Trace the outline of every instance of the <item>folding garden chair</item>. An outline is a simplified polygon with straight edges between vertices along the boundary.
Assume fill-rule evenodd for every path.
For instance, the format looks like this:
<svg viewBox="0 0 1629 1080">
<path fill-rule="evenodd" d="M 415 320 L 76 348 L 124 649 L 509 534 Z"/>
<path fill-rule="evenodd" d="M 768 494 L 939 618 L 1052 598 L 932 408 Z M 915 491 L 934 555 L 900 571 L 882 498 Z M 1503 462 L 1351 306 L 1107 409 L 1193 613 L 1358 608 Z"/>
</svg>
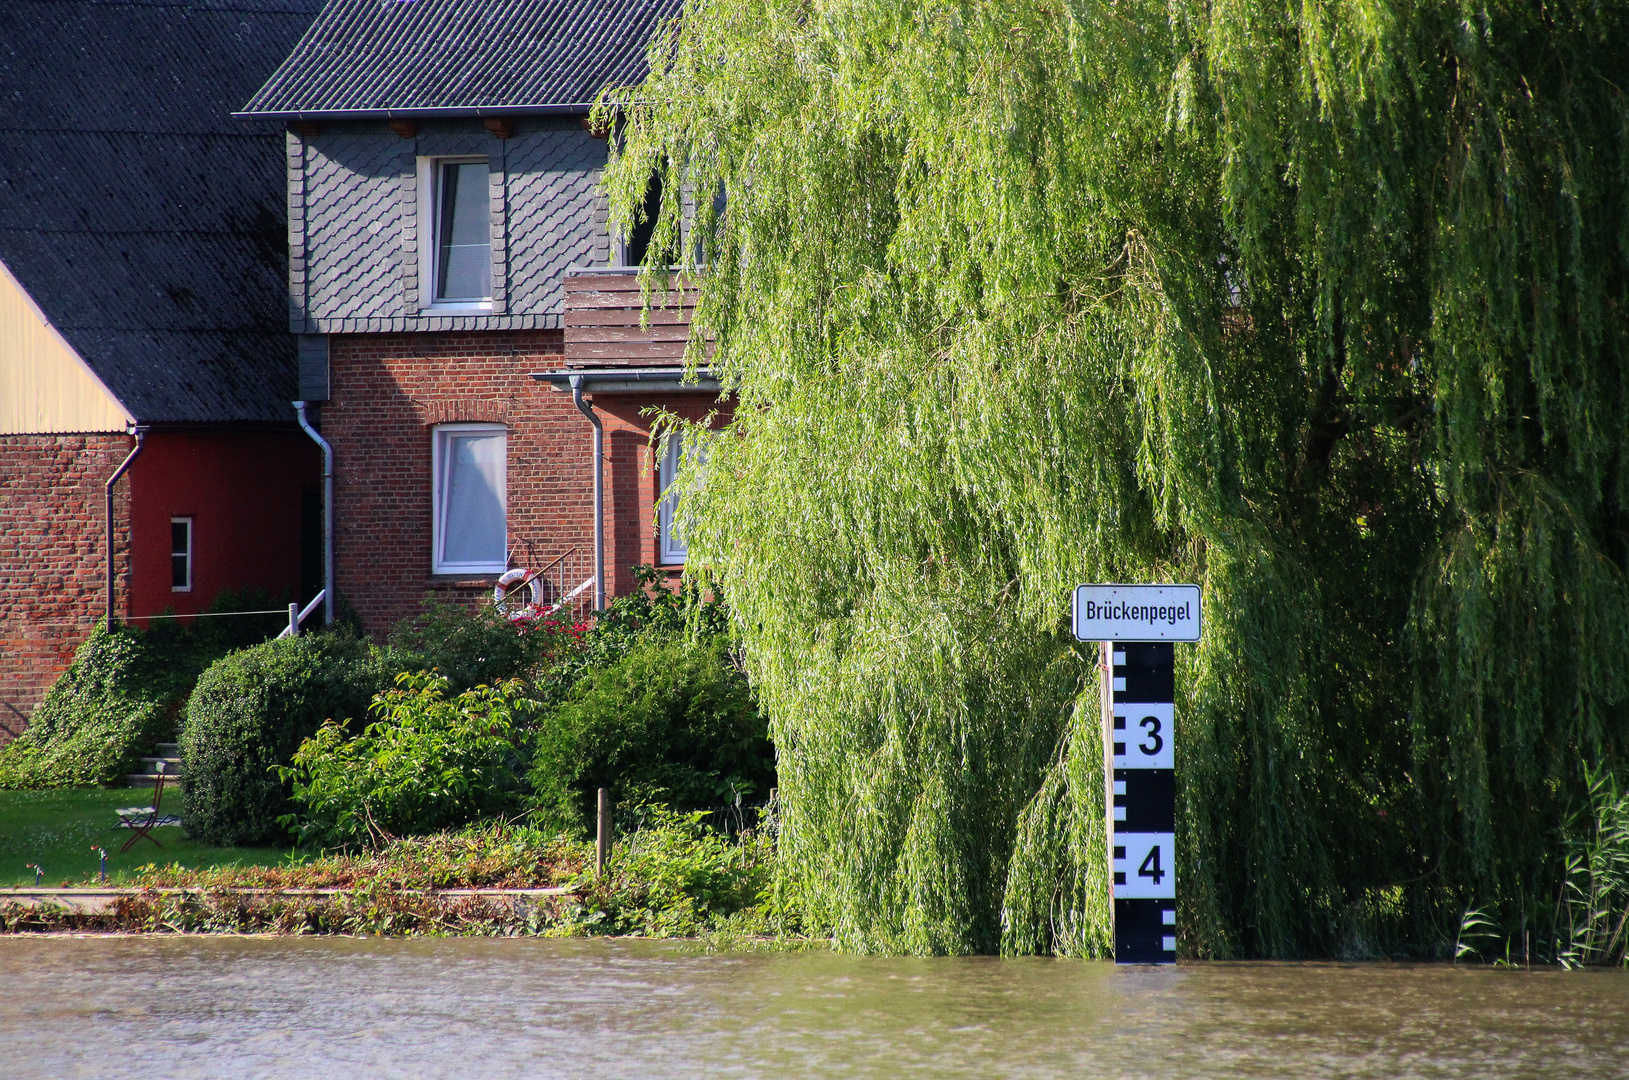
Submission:
<svg viewBox="0 0 1629 1080">
<path fill-rule="evenodd" d="M 179 820 L 172 816 L 163 815 L 161 811 L 162 794 L 165 784 L 164 763 L 160 761 L 157 765 L 158 774 L 154 788 L 153 801 L 150 807 L 127 808 L 117 811 L 121 818 L 121 827 L 132 829 L 132 834 L 120 849 L 121 854 L 127 852 L 143 838 L 147 839 L 162 848 L 163 844 L 150 834 L 152 829 L 161 825 L 174 824 Z"/>
</svg>

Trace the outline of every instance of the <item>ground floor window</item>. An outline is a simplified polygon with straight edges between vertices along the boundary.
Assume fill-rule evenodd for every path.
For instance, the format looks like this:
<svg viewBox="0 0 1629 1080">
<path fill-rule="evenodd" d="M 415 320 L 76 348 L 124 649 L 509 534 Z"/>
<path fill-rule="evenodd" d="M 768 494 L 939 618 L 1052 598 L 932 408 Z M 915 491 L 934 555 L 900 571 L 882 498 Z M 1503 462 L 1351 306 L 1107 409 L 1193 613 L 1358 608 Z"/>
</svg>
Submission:
<svg viewBox="0 0 1629 1080">
<path fill-rule="evenodd" d="M 433 477 L 433 573 L 500 573 L 507 569 L 507 528 L 506 515 L 507 429 L 503 424 L 445 424 L 433 429 L 432 473 Z"/>
<path fill-rule="evenodd" d="M 172 592 L 190 592 L 192 588 L 193 552 L 193 519 L 189 517 L 172 517 L 171 522 L 171 546 Z"/>
<path fill-rule="evenodd" d="M 658 472 L 659 488 L 658 515 L 658 562 L 662 564 L 683 564 L 687 557 L 687 544 L 675 519 L 681 495 L 675 484 L 682 458 L 687 453 L 682 435 L 676 432 L 668 435 L 662 440 Z M 704 448 L 696 451 L 704 454 Z"/>
</svg>

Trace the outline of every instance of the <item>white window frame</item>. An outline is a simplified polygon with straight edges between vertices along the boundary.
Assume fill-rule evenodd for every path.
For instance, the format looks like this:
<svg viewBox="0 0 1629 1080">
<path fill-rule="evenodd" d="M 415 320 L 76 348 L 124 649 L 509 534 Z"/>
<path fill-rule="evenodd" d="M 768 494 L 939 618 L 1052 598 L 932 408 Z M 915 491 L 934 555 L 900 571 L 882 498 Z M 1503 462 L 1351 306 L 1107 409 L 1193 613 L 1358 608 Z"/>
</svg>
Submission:
<svg viewBox="0 0 1629 1080">
<path fill-rule="evenodd" d="M 470 575 L 502 574 L 508 569 L 507 550 L 508 545 L 507 522 L 507 447 L 508 425 L 500 423 L 470 423 L 436 424 L 431 430 L 432 452 L 431 496 L 432 508 L 431 561 L 433 574 Z M 441 557 L 445 514 L 444 505 L 448 493 L 444 475 L 445 449 L 449 436 L 460 433 L 502 434 L 503 438 L 503 489 L 501 502 L 503 506 L 505 558 L 503 562 L 483 563 L 460 563 L 444 562 Z"/>
<path fill-rule="evenodd" d="M 490 186 L 491 158 L 480 155 L 452 155 L 446 156 L 417 158 L 419 287 L 420 309 L 427 314 L 490 313 L 493 308 L 492 298 L 477 300 L 440 301 L 435 298 L 439 233 L 437 215 L 440 202 L 438 185 L 441 165 L 483 163 L 487 165 Z M 492 245 L 489 200 L 488 245 Z"/>
<path fill-rule="evenodd" d="M 681 432 L 670 432 L 661 441 L 657 462 L 657 565 L 683 565 L 687 562 L 688 543 L 681 549 L 674 548 L 673 517 L 679 492 L 670 493 L 676 479 L 684 449 L 684 441 Z"/>
<path fill-rule="evenodd" d="M 178 593 L 191 592 L 193 588 L 195 553 L 195 522 L 193 516 L 171 517 L 170 522 L 172 528 L 170 550 L 172 581 L 171 591 Z M 178 524 L 184 524 L 186 528 L 185 564 L 186 568 L 185 582 L 181 585 L 174 584 L 174 560 L 177 553 L 174 548 L 174 526 Z"/>
</svg>

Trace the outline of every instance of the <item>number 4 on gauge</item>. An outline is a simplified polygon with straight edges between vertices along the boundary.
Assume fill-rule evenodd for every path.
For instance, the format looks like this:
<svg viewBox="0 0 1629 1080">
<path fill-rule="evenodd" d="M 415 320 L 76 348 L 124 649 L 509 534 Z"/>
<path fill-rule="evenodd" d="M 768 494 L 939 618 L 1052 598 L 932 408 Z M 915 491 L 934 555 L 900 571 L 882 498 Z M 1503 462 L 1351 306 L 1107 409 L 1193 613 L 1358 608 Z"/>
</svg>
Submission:
<svg viewBox="0 0 1629 1080">
<path fill-rule="evenodd" d="M 1117 833 L 1114 838 L 1113 866 L 1114 876 L 1113 894 L 1116 899 L 1166 899 L 1175 897 L 1174 835 L 1169 833 Z"/>
</svg>

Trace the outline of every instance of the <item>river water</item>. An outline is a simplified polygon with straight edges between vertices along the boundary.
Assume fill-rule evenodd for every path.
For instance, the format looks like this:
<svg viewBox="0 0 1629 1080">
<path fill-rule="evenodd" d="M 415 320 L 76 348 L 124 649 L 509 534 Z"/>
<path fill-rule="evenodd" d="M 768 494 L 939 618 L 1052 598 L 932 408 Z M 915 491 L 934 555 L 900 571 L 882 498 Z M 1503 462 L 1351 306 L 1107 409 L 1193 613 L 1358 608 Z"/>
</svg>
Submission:
<svg viewBox="0 0 1629 1080">
<path fill-rule="evenodd" d="M 1216 964 L 1157 969 L 1055 960 L 883 959 L 815 953 L 708 953 L 660 942 L 289 938 L 165 937 L 0 939 L 0 1077 L 15 1080 L 50 1077 L 267 1078 L 481 1077 L 582 1078 L 1046 1077 L 1629 1077 L 1629 972 L 1512 972 L 1442 966 L 1303 964 Z"/>
</svg>

